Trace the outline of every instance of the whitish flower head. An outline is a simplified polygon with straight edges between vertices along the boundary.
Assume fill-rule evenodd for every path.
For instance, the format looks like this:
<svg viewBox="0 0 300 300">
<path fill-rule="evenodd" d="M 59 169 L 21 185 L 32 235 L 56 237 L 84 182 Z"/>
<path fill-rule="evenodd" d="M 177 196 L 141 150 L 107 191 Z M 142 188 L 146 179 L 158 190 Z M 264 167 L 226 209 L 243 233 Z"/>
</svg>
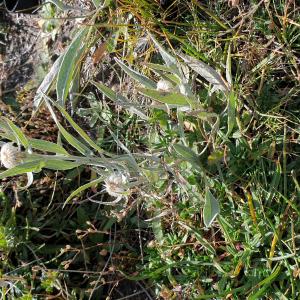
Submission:
<svg viewBox="0 0 300 300">
<path fill-rule="evenodd" d="M 23 154 L 24 153 L 20 152 L 18 148 L 12 145 L 14 144 L 10 143 L 5 143 L 1 148 L 0 156 L 1 162 L 4 167 L 8 169 L 12 168 L 16 166 L 22 162 Z"/>
<path fill-rule="evenodd" d="M 105 188 L 108 194 L 112 196 L 117 198 L 125 196 L 129 192 L 128 185 L 128 181 L 127 177 L 123 174 L 119 173 L 113 173 L 104 181 L 105 183 Z"/>
<path fill-rule="evenodd" d="M 166 80 L 162 79 L 157 82 L 157 88 L 155 88 L 159 91 L 170 92 L 173 88 L 173 87 L 172 83 Z"/>
</svg>

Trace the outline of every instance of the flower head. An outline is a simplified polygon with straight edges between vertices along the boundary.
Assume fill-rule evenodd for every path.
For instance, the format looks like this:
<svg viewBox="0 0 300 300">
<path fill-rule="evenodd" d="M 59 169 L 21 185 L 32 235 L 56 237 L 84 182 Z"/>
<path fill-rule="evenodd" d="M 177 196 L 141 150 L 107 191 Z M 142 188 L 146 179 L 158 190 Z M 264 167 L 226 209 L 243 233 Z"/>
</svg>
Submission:
<svg viewBox="0 0 300 300">
<path fill-rule="evenodd" d="M 128 184 L 128 178 L 124 174 L 118 173 L 113 173 L 104 181 L 105 183 L 105 188 L 108 194 L 114 197 L 119 198 L 127 195 L 129 191 Z"/>
<path fill-rule="evenodd" d="M 19 150 L 17 147 L 13 146 L 13 143 L 6 143 L 1 147 L 0 156 L 1 162 L 4 167 L 8 169 L 12 168 L 16 166 L 21 163 L 24 157 L 23 153 L 20 151 Z"/>
</svg>

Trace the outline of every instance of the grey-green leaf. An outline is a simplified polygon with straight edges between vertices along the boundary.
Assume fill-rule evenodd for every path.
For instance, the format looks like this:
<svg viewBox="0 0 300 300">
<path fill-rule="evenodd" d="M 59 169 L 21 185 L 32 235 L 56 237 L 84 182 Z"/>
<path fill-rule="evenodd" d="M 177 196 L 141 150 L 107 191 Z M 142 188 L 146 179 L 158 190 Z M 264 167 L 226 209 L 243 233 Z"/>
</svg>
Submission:
<svg viewBox="0 0 300 300">
<path fill-rule="evenodd" d="M 87 189 L 91 187 L 95 186 L 99 183 L 103 181 L 104 178 L 102 177 L 100 177 L 88 183 L 81 186 L 71 193 L 69 197 L 66 200 L 64 204 L 65 205 L 73 198 L 78 194 Z"/>
<path fill-rule="evenodd" d="M 72 169 L 77 167 L 81 165 L 80 164 L 75 162 L 70 161 L 66 161 L 59 159 L 52 159 L 50 160 L 46 160 L 45 164 L 45 168 L 47 168 L 53 170 L 62 170 L 60 171 Z"/>
<path fill-rule="evenodd" d="M 115 58 L 115 60 L 122 69 L 131 77 L 135 80 L 142 84 L 144 86 L 148 88 L 156 88 L 156 83 L 147 77 L 143 75 L 138 72 L 127 66 L 121 61 L 119 59 Z"/>
<path fill-rule="evenodd" d="M 0 173 L 0 179 L 5 179 L 3 178 L 19 175 L 24 174 L 30 172 L 40 172 L 45 165 L 45 162 L 42 160 L 34 160 L 36 161 L 32 161 L 24 163 Z"/>
<path fill-rule="evenodd" d="M 214 197 L 210 191 L 211 190 L 207 190 L 205 197 L 205 203 L 203 212 L 204 218 L 204 223 L 206 227 L 210 227 L 212 223 L 220 212 L 220 209 L 219 204 L 216 198 Z"/>
<path fill-rule="evenodd" d="M 67 155 L 69 155 L 67 151 L 61 146 L 57 144 L 48 141 L 37 139 L 32 139 L 29 139 L 30 146 L 35 149 L 37 149 L 43 151 L 50 152 L 58 154 Z"/>
<path fill-rule="evenodd" d="M 231 133 L 236 123 L 236 111 L 237 97 L 234 91 L 232 90 L 229 95 L 228 98 L 228 128 L 227 135 L 228 137 Z"/>
<path fill-rule="evenodd" d="M 163 46 L 151 35 L 150 35 L 155 45 L 159 51 L 162 57 L 166 64 L 179 78 L 183 78 L 183 75 L 181 69 L 178 65 L 177 59 L 163 48 Z"/>
<path fill-rule="evenodd" d="M 184 60 L 187 65 L 197 73 L 207 80 L 208 82 L 212 84 L 215 90 L 220 90 L 228 92 L 230 90 L 229 89 L 226 83 L 220 75 L 211 67 L 205 63 L 197 59 L 187 55 L 180 53 L 179 56 Z"/>
<path fill-rule="evenodd" d="M 138 88 L 137 90 L 142 94 L 149 97 L 154 100 L 163 103 L 176 106 L 183 106 L 192 107 L 196 106 L 196 102 L 195 101 L 180 93 L 176 93 L 160 91 L 152 89 Z"/>
<path fill-rule="evenodd" d="M 142 110 L 142 107 L 139 106 L 130 102 L 128 99 L 123 96 L 116 93 L 111 89 L 107 87 L 101 83 L 99 83 L 92 81 L 93 84 L 107 97 L 118 105 L 122 106 L 123 107 L 132 113 L 137 115 L 141 118 L 145 120 L 149 119 Z"/>
<path fill-rule="evenodd" d="M 67 49 L 63 57 L 58 74 L 56 88 L 58 100 L 61 105 L 64 105 L 66 99 L 70 88 L 74 73 L 78 67 L 80 61 L 79 59 L 82 53 L 83 46 L 83 42 L 88 32 L 89 28 L 85 27 L 79 32 Z"/>
<path fill-rule="evenodd" d="M 18 141 L 26 148 L 28 148 L 29 144 L 28 140 L 27 138 L 19 127 L 18 127 L 11 121 L 7 118 L 3 117 L 3 118 L 11 130 L 17 140 Z"/>
<path fill-rule="evenodd" d="M 50 70 L 40 85 L 36 92 L 36 94 L 33 101 L 33 106 L 35 111 L 38 109 L 42 102 L 44 94 L 47 94 L 51 87 L 58 73 L 61 63 L 63 56 L 62 54 L 55 62 L 52 66 Z"/>
</svg>

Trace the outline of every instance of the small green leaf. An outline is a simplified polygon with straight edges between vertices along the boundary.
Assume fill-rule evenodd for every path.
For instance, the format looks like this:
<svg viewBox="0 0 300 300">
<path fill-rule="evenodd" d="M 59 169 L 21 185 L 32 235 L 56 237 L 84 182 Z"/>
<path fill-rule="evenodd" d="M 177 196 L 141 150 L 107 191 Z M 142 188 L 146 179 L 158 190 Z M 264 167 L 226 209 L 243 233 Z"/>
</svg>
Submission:
<svg viewBox="0 0 300 300">
<path fill-rule="evenodd" d="M 212 223 L 220 212 L 219 204 L 218 202 L 209 190 L 207 190 L 205 198 L 205 203 L 203 212 L 204 218 L 204 223 L 206 227 L 210 227 Z"/>
<path fill-rule="evenodd" d="M 173 146 L 175 150 L 178 154 L 184 158 L 189 161 L 197 162 L 199 161 L 198 157 L 194 151 L 187 147 L 181 144 L 174 144 Z"/>
<path fill-rule="evenodd" d="M 208 156 L 208 164 L 210 165 L 214 165 L 222 160 L 224 156 L 224 152 L 219 150 L 217 150 L 213 152 Z"/>
</svg>

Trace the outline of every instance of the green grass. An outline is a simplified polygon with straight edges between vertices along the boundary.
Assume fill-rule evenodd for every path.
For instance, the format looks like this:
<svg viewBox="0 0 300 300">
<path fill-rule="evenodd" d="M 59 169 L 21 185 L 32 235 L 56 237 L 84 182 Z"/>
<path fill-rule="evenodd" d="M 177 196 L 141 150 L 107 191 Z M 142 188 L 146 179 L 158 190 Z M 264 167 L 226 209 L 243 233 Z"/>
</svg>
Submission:
<svg viewBox="0 0 300 300">
<path fill-rule="evenodd" d="M 155 1 L 110 1 L 106 8 L 93 11 L 92 16 L 76 28 L 73 40 L 56 72 L 58 81 L 53 77 L 50 84 L 37 93 L 35 103 L 41 104 L 42 99 L 59 129 L 56 146 L 32 141 L 30 133 L 26 136 L 5 119 L 0 122 L 2 139 L 18 141 L 27 149 L 30 144 L 36 155 L 28 154 L 31 170 L 26 163 L 3 173 L 0 177 L 32 171 L 40 171 L 29 190 L 18 191 L 15 181 L 4 181 L 1 205 L 0 244 L 3 258 L 1 268 L 3 298 L 37 299 L 58 294 L 63 299 L 138 299 L 135 288 L 144 299 L 299 299 L 299 171 L 299 79 L 300 14 L 291 1 L 251 1 L 231 9 L 225 1 L 175 1 L 173 6 L 164 11 Z M 104 205 L 115 200 L 104 189 L 108 176 L 117 171 L 127 176 L 128 184 L 116 205 Z M 98 59 L 93 67 L 87 63 L 92 53 L 103 41 L 107 42 L 107 55 Z M 162 78 L 173 84 L 172 91 L 157 91 L 154 86 Z M 57 151 L 64 156 L 49 156 Z"/>
</svg>

